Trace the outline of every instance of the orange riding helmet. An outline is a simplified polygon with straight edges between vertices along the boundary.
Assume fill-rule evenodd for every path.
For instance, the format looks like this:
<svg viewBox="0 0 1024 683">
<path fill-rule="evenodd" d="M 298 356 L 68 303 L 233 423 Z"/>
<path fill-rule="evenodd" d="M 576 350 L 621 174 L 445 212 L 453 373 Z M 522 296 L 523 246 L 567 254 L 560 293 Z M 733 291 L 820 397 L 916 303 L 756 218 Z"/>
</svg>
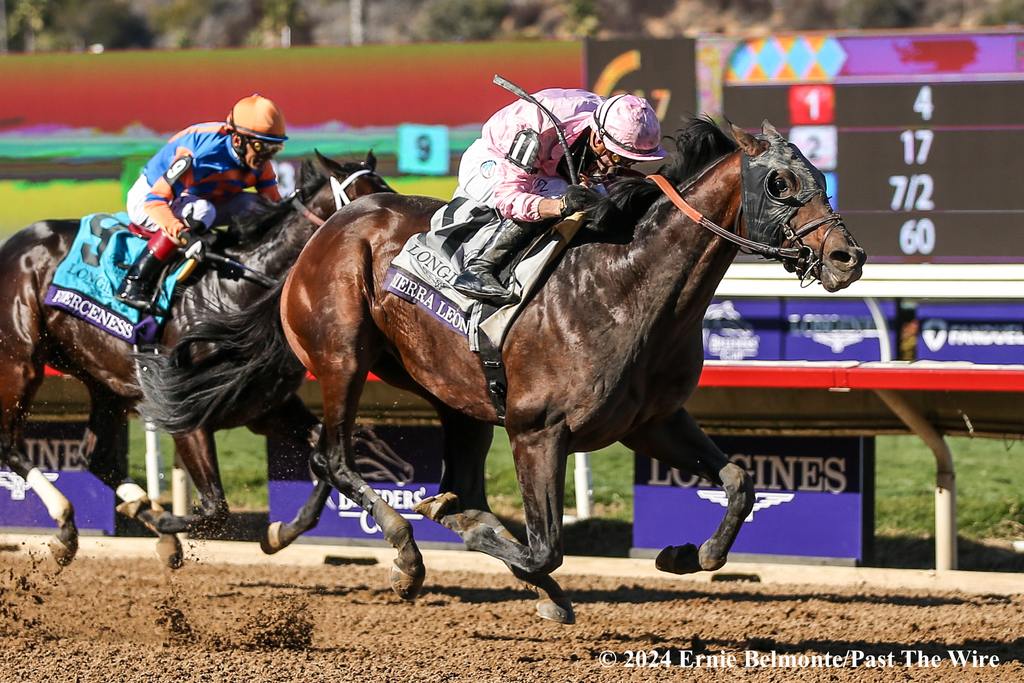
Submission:
<svg viewBox="0 0 1024 683">
<path fill-rule="evenodd" d="M 284 116 L 272 100 L 255 93 L 239 100 L 233 107 L 226 120 L 227 125 L 240 134 L 275 143 L 283 143 L 287 138 Z"/>
</svg>

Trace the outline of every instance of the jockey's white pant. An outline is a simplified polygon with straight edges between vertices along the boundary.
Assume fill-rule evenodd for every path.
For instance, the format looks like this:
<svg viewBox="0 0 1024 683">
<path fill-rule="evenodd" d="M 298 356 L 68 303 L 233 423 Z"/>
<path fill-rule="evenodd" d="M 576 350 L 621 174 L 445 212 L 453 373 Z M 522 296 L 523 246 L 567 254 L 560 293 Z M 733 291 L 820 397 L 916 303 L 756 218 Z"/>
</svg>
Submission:
<svg viewBox="0 0 1024 683">
<path fill-rule="evenodd" d="M 233 216 L 248 212 L 260 199 L 258 194 L 250 192 L 241 192 L 219 206 L 210 201 L 186 193 L 175 198 L 170 204 L 171 212 L 180 219 L 192 218 L 201 222 L 208 227 L 228 223 Z M 130 189 L 127 195 L 127 212 L 131 221 L 150 232 L 159 231 L 159 227 L 145 210 L 146 197 L 151 187 L 143 173 Z"/>
</svg>

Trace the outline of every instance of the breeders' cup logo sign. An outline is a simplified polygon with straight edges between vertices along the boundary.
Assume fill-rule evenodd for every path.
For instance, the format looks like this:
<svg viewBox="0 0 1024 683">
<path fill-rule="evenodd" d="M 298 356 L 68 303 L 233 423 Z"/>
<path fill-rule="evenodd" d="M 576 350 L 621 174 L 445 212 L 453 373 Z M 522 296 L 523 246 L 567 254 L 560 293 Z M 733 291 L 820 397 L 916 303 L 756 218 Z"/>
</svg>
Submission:
<svg viewBox="0 0 1024 683">
<path fill-rule="evenodd" d="M 427 496 L 426 487 L 421 486 L 414 489 L 404 488 L 405 483 L 415 479 L 415 467 L 401 457 L 369 427 L 358 426 L 353 436 L 353 446 L 357 453 L 356 468 L 368 482 L 373 481 L 389 482 L 400 488 L 374 488 L 375 492 L 403 517 L 409 520 L 421 520 L 422 516 L 411 511 Z M 358 518 L 361 530 L 368 535 L 379 533 L 381 529 L 369 514 L 346 496 L 339 493 L 327 500 L 327 507 L 335 511 L 339 518 Z"/>
<path fill-rule="evenodd" d="M 396 489 L 374 488 L 376 493 L 405 519 L 412 520 L 418 520 L 423 519 L 422 515 L 410 511 L 424 499 L 428 497 L 425 486 L 411 490 L 402 488 Z M 327 507 L 335 511 L 339 518 L 351 518 L 358 519 L 362 531 L 368 535 L 379 533 L 381 529 L 369 514 L 344 495 L 338 494 L 336 499 L 332 496 L 327 502 Z"/>
<path fill-rule="evenodd" d="M 744 320 L 732 301 L 727 300 L 709 305 L 704 317 L 703 332 L 705 354 L 722 360 L 742 360 L 759 356 L 760 336 L 756 334 L 752 325 Z"/>
<path fill-rule="evenodd" d="M 870 439 L 848 438 L 714 437 L 715 444 L 750 475 L 755 489 L 755 502 L 732 548 L 736 553 L 823 558 L 841 558 L 844 563 L 864 559 L 873 529 L 873 506 L 870 499 L 874 441 Z M 681 471 L 637 454 L 634 492 L 634 547 L 656 549 L 681 543 L 678 525 L 666 525 L 664 519 L 686 519 L 686 539 L 709 537 L 715 531 L 728 504 L 727 494 L 719 487 L 694 473 Z"/>
<path fill-rule="evenodd" d="M 443 434 L 437 425 L 370 425 L 361 424 L 356 427 L 353 438 L 356 468 L 378 496 L 412 524 L 415 537 L 419 540 L 461 544 L 459 537 L 449 530 L 413 511 L 416 505 L 438 492 L 442 466 Z M 297 452 L 282 442 L 268 441 L 270 519 L 275 520 L 292 519 L 313 490 L 313 478 L 308 468 L 309 451 Z M 375 519 L 352 500 L 336 491 L 332 493 L 326 504 L 328 510 L 309 534 L 313 536 L 365 540 L 381 540 L 383 535 Z"/>
</svg>

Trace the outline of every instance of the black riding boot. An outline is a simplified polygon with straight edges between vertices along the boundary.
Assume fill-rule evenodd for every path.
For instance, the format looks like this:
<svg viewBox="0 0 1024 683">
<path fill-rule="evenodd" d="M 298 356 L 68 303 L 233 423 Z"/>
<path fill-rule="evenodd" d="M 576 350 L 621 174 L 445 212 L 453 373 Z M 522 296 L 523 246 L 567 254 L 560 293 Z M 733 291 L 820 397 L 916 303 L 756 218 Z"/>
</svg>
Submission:
<svg viewBox="0 0 1024 683">
<path fill-rule="evenodd" d="M 131 307 L 144 311 L 150 308 L 157 281 L 166 263 L 157 258 L 153 251 L 148 248 L 143 251 L 129 270 L 116 295 L 117 300 Z"/>
<path fill-rule="evenodd" d="M 495 235 L 482 252 L 471 261 L 453 283 L 453 288 L 465 296 L 500 306 L 517 302 L 519 297 L 502 286 L 497 277 L 502 268 L 523 249 L 529 244 L 535 233 L 535 224 L 524 224 L 506 219 L 497 229 Z"/>
</svg>

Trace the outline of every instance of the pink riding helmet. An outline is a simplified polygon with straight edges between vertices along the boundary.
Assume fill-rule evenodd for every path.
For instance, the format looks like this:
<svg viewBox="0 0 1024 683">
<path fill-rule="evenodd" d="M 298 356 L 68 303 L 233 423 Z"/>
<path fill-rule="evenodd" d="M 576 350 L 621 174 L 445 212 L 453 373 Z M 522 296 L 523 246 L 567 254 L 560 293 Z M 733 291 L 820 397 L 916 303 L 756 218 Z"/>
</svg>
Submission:
<svg viewBox="0 0 1024 683">
<path fill-rule="evenodd" d="M 650 104 L 643 98 L 629 94 L 621 94 L 612 97 L 603 102 L 593 115 L 594 128 L 609 150 L 623 157 L 637 161 L 650 161 L 663 159 L 667 154 L 661 143 L 661 130 L 659 121 Z"/>
</svg>

